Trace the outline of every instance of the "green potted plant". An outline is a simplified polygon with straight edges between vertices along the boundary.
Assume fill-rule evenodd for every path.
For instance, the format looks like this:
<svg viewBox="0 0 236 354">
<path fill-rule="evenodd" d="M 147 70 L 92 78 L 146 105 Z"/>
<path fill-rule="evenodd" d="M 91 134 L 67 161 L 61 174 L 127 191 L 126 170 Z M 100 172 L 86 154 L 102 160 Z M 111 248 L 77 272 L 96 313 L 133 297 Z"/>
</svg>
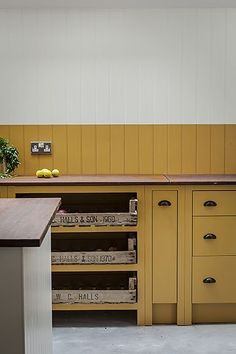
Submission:
<svg viewBox="0 0 236 354">
<path fill-rule="evenodd" d="M 2 172 L 0 172 L 0 178 L 4 178 L 12 176 L 13 173 L 20 163 L 19 158 L 19 153 L 17 149 L 13 146 L 9 144 L 8 140 L 0 137 L 0 163 L 2 166 Z"/>
</svg>

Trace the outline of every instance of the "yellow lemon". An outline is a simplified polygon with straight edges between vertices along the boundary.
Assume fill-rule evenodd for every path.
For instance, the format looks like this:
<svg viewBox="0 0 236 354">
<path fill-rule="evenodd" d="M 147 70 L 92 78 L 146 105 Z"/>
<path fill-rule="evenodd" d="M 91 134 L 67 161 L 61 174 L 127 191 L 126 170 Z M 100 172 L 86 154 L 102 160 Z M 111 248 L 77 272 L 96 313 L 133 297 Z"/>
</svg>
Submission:
<svg viewBox="0 0 236 354">
<path fill-rule="evenodd" d="M 43 172 L 44 177 L 48 178 L 52 177 L 52 172 L 49 170 L 45 170 L 44 168 L 44 174 Z"/>
<path fill-rule="evenodd" d="M 54 177 L 58 177 L 60 173 L 58 169 L 53 169 L 52 172 L 52 176 Z"/>
<path fill-rule="evenodd" d="M 38 170 L 36 173 L 36 175 L 38 178 L 42 178 L 44 175 L 44 174 L 42 170 Z"/>
</svg>

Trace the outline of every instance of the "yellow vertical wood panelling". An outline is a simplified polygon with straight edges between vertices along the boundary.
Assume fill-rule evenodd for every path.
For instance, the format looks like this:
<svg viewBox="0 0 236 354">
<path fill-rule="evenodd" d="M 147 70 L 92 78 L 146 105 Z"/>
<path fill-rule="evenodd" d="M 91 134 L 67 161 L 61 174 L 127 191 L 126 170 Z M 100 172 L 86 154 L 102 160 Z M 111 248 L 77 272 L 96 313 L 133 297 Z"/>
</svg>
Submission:
<svg viewBox="0 0 236 354">
<path fill-rule="evenodd" d="M 181 173 L 182 167 L 182 156 L 181 152 L 182 146 L 182 126 L 180 125 L 168 125 L 168 173 L 170 174 L 174 173 L 177 174 Z"/>
<path fill-rule="evenodd" d="M 126 125 L 125 128 L 125 174 L 138 174 L 139 172 L 139 129 L 138 125 Z"/>
<path fill-rule="evenodd" d="M 154 128 L 154 174 L 166 174 L 168 171 L 168 125 L 155 125 Z"/>
<path fill-rule="evenodd" d="M 225 173 L 236 173 L 236 125 L 226 125 L 225 128 Z"/>
<path fill-rule="evenodd" d="M 153 146 L 154 146 L 153 141 L 153 125 L 140 125 L 139 128 L 139 173 L 142 174 L 153 174 L 154 169 L 153 168 L 153 161 L 154 157 Z"/>
<path fill-rule="evenodd" d="M 38 126 L 34 125 L 27 125 L 25 126 L 24 127 L 24 171 L 25 175 L 34 175 L 35 173 L 39 168 L 39 156 L 37 155 L 31 155 L 31 141 L 37 141 L 38 139 Z"/>
<path fill-rule="evenodd" d="M 68 162 L 67 158 L 68 150 L 68 149 L 67 126 L 59 125 L 54 125 L 53 128 L 53 168 L 59 169 L 62 174 L 67 174 L 68 170 L 67 164 Z"/>
<path fill-rule="evenodd" d="M 9 139 L 10 131 L 10 127 L 7 125 L 4 125 L 0 126 L 0 137 L 7 139 Z"/>
<path fill-rule="evenodd" d="M 111 174 L 124 174 L 125 158 L 125 130 L 124 125 L 112 125 L 110 130 L 111 144 L 111 157 L 110 168 Z"/>
<path fill-rule="evenodd" d="M 183 125 L 182 128 L 182 173 L 187 174 L 194 174 L 196 171 L 196 125 Z"/>
<path fill-rule="evenodd" d="M 82 173 L 85 174 L 96 174 L 96 127 L 92 125 L 83 125 L 82 128 Z"/>
<path fill-rule="evenodd" d="M 38 168 L 59 168 L 63 174 L 139 174 L 194 173 L 236 173 L 236 125 L 231 125 L 125 125 L 105 125 L 91 126 L 71 125 L 10 125 L 0 125 L 0 135 L 6 138 L 17 147 L 20 153 L 21 165 L 16 172 L 20 175 L 33 175 Z M 32 156 L 30 150 L 30 143 L 34 140 L 52 140 L 52 156 Z"/>
<path fill-rule="evenodd" d="M 39 141 L 52 141 L 53 136 L 52 125 L 39 125 L 38 128 L 38 137 Z M 49 169 L 53 169 L 54 168 L 53 163 L 53 157 L 54 155 L 53 150 L 51 155 L 40 155 L 39 158 L 39 168 L 41 169 L 45 168 Z M 52 144 L 52 149 L 54 149 L 54 144 Z"/>
<path fill-rule="evenodd" d="M 19 175 L 23 175 L 25 174 L 24 169 L 25 164 L 24 147 L 24 127 L 20 125 L 13 125 L 11 126 L 10 127 L 10 135 L 9 139 L 11 144 L 17 147 L 17 148 L 19 152 L 19 158 L 21 163 L 20 164 L 16 171 L 16 174 Z"/>
<path fill-rule="evenodd" d="M 225 170 L 225 161 L 224 154 L 225 138 L 224 125 L 212 125 L 211 128 L 211 150 L 210 148 L 211 154 L 211 173 L 216 173 L 223 174 Z"/>
<path fill-rule="evenodd" d="M 196 166 L 196 173 L 200 174 L 209 173 L 210 173 L 211 167 L 211 134 L 210 125 L 197 125 L 197 152 L 196 156 L 197 162 L 196 160 L 197 165 Z"/>
<path fill-rule="evenodd" d="M 110 126 L 108 125 L 97 125 L 96 128 L 96 145 L 97 143 L 96 149 L 97 157 L 96 155 L 97 165 L 97 174 L 110 174 L 110 149 L 111 143 Z"/>
<path fill-rule="evenodd" d="M 69 125 L 67 128 L 68 148 L 68 174 L 81 174 L 82 170 L 82 139 L 81 126 L 79 125 Z"/>
</svg>

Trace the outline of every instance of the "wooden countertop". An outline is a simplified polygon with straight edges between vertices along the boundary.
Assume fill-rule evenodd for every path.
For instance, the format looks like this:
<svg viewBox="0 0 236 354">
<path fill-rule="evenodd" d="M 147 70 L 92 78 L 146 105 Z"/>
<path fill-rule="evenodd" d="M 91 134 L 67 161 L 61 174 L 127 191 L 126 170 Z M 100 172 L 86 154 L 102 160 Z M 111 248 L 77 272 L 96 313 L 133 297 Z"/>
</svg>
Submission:
<svg viewBox="0 0 236 354">
<path fill-rule="evenodd" d="M 60 198 L 31 198 L 12 199 L 2 198 L 0 201 L 0 247 L 39 247 L 41 244 L 60 204 Z"/>
<path fill-rule="evenodd" d="M 0 179 L 0 186 L 55 186 L 60 185 L 65 186 L 69 185 L 82 186 L 91 186 L 138 185 L 204 185 L 236 185 L 236 174 L 218 175 L 220 174 L 209 174 L 207 175 L 189 174 L 171 175 L 165 174 L 167 175 L 84 175 L 62 176 L 54 178 L 38 178 L 34 176 L 26 176 L 4 179 Z"/>
<path fill-rule="evenodd" d="M 236 174 L 231 174 L 221 175 L 217 174 L 201 175 L 193 174 L 195 175 L 186 174 L 182 174 L 180 175 L 166 175 L 167 178 L 170 184 L 179 185 L 235 185 L 236 183 Z"/>
<path fill-rule="evenodd" d="M 38 185 L 38 186 L 42 185 L 46 186 L 59 185 L 95 186 L 118 185 L 149 185 L 162 184 L 169 183 L 167 179 L 164 175 L 75 175 L 71 176 L 67 175 L 68 176 L 63 176 L 51 178 L 39 178 L 32 176 L 26 176 L 11 178 L 4 179 L 0 179 L 0 185 L 19 185 L 23 186 Z"/>
</svg>

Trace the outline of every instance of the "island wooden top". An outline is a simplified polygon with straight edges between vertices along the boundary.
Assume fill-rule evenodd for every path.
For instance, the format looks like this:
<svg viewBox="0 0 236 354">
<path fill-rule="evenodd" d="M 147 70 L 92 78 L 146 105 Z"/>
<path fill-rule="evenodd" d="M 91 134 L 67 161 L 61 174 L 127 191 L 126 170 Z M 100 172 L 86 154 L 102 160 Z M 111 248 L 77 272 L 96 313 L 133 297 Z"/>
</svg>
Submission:
<svg viewBox="0 0 236 354">
<path fill-rule="evenodd" d="M 60 198 L 32 198 L 10 199 L 2 198 L 0 201 L 0 247 L 39 247 L 41 244 L 60 204 Z"/>
</svg>

